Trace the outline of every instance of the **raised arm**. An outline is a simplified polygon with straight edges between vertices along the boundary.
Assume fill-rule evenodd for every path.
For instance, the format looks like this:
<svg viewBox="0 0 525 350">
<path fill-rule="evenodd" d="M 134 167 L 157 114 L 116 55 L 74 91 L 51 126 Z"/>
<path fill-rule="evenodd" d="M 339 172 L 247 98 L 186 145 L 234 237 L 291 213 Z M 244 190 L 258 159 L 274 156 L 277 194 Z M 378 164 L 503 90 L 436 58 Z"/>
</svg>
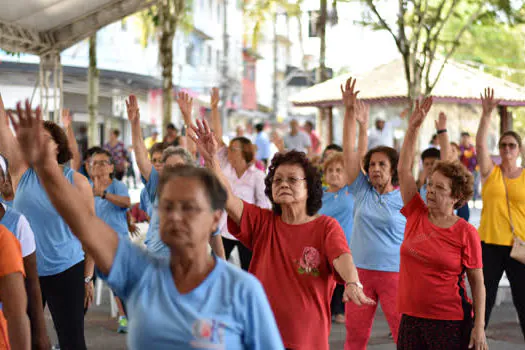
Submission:
<svg viewBox="0 0 525 350">
<path fill-rule="evenodd" d="M 358 90 L 354 92 L 356 80 L 349 77 L 344 88 L 341 84 L 342 97 L 345 108 L 345 112 L 343 130 L 343 147 L 344 163 L 347 176 L 347 183 L 352 184 L 358 176 L 361 169 L 361 161 L 359 152 L 360 146 L 357 151 L 355 148 L 356 132 L 356 123 L 358 118 L 359 110 L 357 99 Z M 366 140 L 366 136 L 362 137 Z"/>
<path fill-rule="evenodd" d="M 189 128 L 192 124 L 193 99 L 185 92 L 179 92 L 178 95 L 177 101 L 184 120 L 184 127 L 187 133 Z M 191 154 L 196 155 L 196 148 L 195 144 L 191 142 L 187 142 L 185 145 L 181 144 L 181 146 L 186 148 Z"/>
<path fill-rule="evenodd" d="M 52 203 L 62 217 L 82 244 L 87 254 L 93 258 L 100 271 L 107 275 L 111 268 L 116 254 L 118 243 L 118 234 L 96 216 L 93 209 L 88 203 L 86 191 L 90 191 L 82 181 L 82 178 L 75 177 L 75 187 L 66 179 L 48 145 L 49 139 L 43 136 L 43 124 L 40 109 L 37 109 L 36 117 L 33 117 L 30 107 L 25 112 L 19 114 L 20 122 L 15 124 L 17 130 L 17 139 L 26 163 L 34 168 Z M 84 182 L 88 181 L 83 177 Z"/>
<path fill-rule="evenodd" d="M 152 168 L 152 164 L 149 158 L 147 149 L 143 139 L 140 121 L 140 113 L 136 96 L 130 95 L 126 103 L 128 119 L 131 125 L 132 140 L 132 144 L 135 154 L 135 156 L 140 173 L 148 182 L 149 180 Z"/>
<path fill-rule="evenodd" d="M 444 112 L 439 112 L 439 116 L 437 121 L 435 121 L 436 131 L 440 148 L 440 156 L 441 160 L 446 160 L 450 161 L 454 160 L 451 151 L 451 147 L 448 134 L 447 125 L 447 118 Z"/>
<path fill-rule="evenodd" d="M 223 173 L 220 167 L 220 163 L 216 153 L 218 148 L 216 137 L 213 134 L 206 121 L 202 121 L 197 120 L 197 125 L 192 125 L 193 134 L 191 136 L 192 140 L 196 143 L 199 152 L 205 160 L 206 166 L 213 171 L 227 191 L 227 195 L 226 210 L 230 218 L 237 224 L 239 224 L 241 219 L 244 207 L 242 200 L 235 195 L 232 190 L 228 180 Z"/>
<path fill-rule="evenodd" d="M 492 112 L 499 102 L 494 99 L 494 90 L 490 88 L 486 88 L 484 91 L 484 95 L 481 95 L 482 107 L 482 113 L 476 137 L 476 144 L 477 160 L 480 167 L 482 182 L 491 174 L 494 165 L 491 158 L 487 140 L 489 132 L 490 122 Z"/>
<path fill-rule="evenodd" d="M 360 100 L 357 100 L 357 120 L 359 127 L 357 153 L 360 164 L 360 169 L 362 166 L 362 161 L 367 153 L 368 147 L 368 130 L 367 132 L 369 121 L 369 105 Z"/>
<path fill-rule="evenodd" d="M 412 165 L 414 160 L 416 144 L 420 128 L 426 116 L 432 105 L 432 97 L 428 97 L 420 104 L 418 100 L 410 118 L 408 128 L 405 135 L 403 145 L 400 154 L 398 165 L 398 173 L 401 195 L 405 205 L 409 203 L 410 201 L 418 191 L 417 184 L 412 172 Z"/>
<path fill-rule="evenodd" d="M 69 109 L 63 109 L 61 117 L 62 117 L 62 123 L 66 133 L 68 141 L 68 145 L 71 151 L 72 155 L 71 164 L 71 168 L 76 171 L 80 170 L 81 164 L 81 160 L 82 162 L 81 156 L 74 132 L 72 124 L 72 117 L 70 113 Z"/>
<path fill-rule="evenodd" d="M 23 156 L 21 153 L 20 148 L 14 135 L 9 127 L 9 118 L 12 118 L 11 114 L 6 112 L 1 95 L 0 96 L 0 153 L 5 156 L 9 163 L 9 171 L 11 175 L 13 184 L 13 189 L 16 191 L 19 179 L 28 167 L 24 160 Z M 20 103 L 16 106 L 20 110 L 22 109 Z M 26 102 L 27 107 L 30 102 Z"/>
<path fill-rule="evenodd" d="M 12 349 L 20 349 L 27 350 L 31 349 L 31 340 L 30 323 L 27 314 L 27 296 L 24 287 L 24 277 L 21 272 L 16 272 L 0 277 L 0 298 L 3 302 L 3 312 L 7 321 L 8 333 L 8 338 Z"/>
<path fill-rule="evenodd" d="M 220 100 L 219 92 L 219 88 L 213 88 L 211 95 L 211 128 L 213 131 L 220 147 L 224 145 L 222 125 L 220 113 L 218 105 Z"/>
</svg>

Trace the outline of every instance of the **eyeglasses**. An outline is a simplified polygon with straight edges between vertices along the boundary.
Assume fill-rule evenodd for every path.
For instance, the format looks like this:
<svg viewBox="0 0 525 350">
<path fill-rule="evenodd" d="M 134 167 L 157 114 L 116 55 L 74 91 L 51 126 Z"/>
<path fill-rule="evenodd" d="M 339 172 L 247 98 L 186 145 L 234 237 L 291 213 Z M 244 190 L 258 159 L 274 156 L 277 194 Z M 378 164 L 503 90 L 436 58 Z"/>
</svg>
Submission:
<svg viewBox="0 0 525 350">
<path fill-rule="evenodd" d="M 289 184 L 291 186 L 295 186 L 299 184 L 302 181 L 306 180 L 306 178 L 299 178 L 293 177 L 290 177 L 286 178 L 273 178 L 272 180 L 272 184 L 275 186 L 279 186 L 285 182 Z"/>
<path fill-rule="evenodd" d="M 152 159 L 152 163 L 155 164 L 161 164 L 163 163 L 162 159 L 154 159 L 156 158 Z"/>
<path fill-rule="evenodd" d="M 93 161 L 91 162 L 91 166 L 104 166 L 112 164 L 108 161 L 102 160 L 104 161 Z"/>
<path fill-rule="evenodd" d="M 512 150 L 514 150 L 518 147 L 517 143 L 503 143 L 503 142 L 499 144 L 499 148 L 501 149 L 505 149 L 507 147 Z"/>
</svg>

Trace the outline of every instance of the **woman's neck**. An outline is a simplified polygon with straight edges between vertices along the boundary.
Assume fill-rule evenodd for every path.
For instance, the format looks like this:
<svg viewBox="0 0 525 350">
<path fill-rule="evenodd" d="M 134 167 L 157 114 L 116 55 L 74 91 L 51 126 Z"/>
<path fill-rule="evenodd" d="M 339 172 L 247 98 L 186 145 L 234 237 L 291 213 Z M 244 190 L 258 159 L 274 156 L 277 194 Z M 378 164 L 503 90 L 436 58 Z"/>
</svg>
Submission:
<svg viewBox="0 0 525 350">
<path fill-rule="evenodd" d="M 93 179 L 95 182 L 95 178 L 102 186 L 107 187 L 113 182 L 111 181 L 113 181 L 111 177 L 107 176 L 94 176 Z"/>
<path fill-rule="evenodd" d="M 236 173 L 238 178 L 241 178 L 243 175 L 247 170 L 249 166 L 246 162 L 244 162 L 240 164 L 232 164 L 232 166 Z"/>
<path fill-rule="evenodd" d="M 341 190 L 344 187 L 336 184 L 328 184 L 328 190 L 326 191 L 331 192 L 337 192 Z"/>
<path fill-rule="evenodd" d="M 281 206 L 282 210 L 282 214 L 281 217 L 282 221 L 288 224 L 295 225 L 303 224 L 313 220 L 314 218 L 313 216 L 309 216 L 306 211 L 305 204 L 296 204 L 298 205 L 293 205 Z"/>
<path fill-rule="evenodd" d="M 520 169 L 517 165 L 516 162 L 512 162 L 504 159 L 501 164 L 500 167 L 502 170 L 505 176 L 510 177 L 512 177 Z"/>
<path fill-rule="evenodd" d="M 170 268 L 175 285 L 179 292 L 183 294 L 188 293 L 200 285 L 211 272 L 216 264 L 214 257 L 208 253 L 206 245 L 203 249 L 186 249 L 182 251 L 171 250 Z"/>
<path fill-rule="evenodd" d="M 385 194 L 394 191 L 395 188 L 394 187 L 391 182 L 386 183 L 388 184 L 378 184 L 373 186 L 380 195 Z"/>
<path fill-rule="evenodd" d="M 444 212 L 437 209 L 435 209 L 429 208 L 429 220 L 434 224 L 439 227 L 447 228 L 453 225 L 458 219 L 458 218 L 454 213 L 454 209 L 450 209 Z"/>
</svg>

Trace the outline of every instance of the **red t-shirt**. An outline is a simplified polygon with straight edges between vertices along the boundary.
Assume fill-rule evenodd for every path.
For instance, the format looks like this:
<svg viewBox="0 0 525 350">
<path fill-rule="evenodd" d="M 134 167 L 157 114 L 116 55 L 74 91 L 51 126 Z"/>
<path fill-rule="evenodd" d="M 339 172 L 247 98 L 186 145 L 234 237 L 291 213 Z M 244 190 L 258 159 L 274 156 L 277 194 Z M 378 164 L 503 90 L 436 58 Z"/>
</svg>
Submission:
<svg viewBox="0 0 525 350">
<path fill-rule="evenodd" d="M 416 194 L 413 198 L 400 212 L 407 218 L 405 237 L 400 249 L 401 257 L 397 306 L 400 313 L 416 317 L 443 320 L 464 320 L 465 312 L 469 312 L 469 308 L 462 308 L 470 303 L 467 295 L 464 281 L 466 269 L 473 269 L 482 268 L 482 257 L 481 242 L 476 229 L 462 218 L 449 228 L 441 228 L 431 223 L 428 217 L 428 209 L 420 195 Z"/>
<path fill-rule="evenodd" d="M 263 209 L 245 202 L 240 227 L 228 218 L 228 230 L 240 240 L 253 254 L 249 270 L 259 279 L 265 290 L 286 348 L 305 350 L 329 350 L 328 340 L 331 324 L 330 303 L 338 276 L 332 264 L 334 259 L 350 251 L 343 230 L 334 218 L 321 216 L 308 223 L 297 225 L 290 225 L 283 222 L 280 216 L 274 214 L 271 210 Z"/>
</svg>

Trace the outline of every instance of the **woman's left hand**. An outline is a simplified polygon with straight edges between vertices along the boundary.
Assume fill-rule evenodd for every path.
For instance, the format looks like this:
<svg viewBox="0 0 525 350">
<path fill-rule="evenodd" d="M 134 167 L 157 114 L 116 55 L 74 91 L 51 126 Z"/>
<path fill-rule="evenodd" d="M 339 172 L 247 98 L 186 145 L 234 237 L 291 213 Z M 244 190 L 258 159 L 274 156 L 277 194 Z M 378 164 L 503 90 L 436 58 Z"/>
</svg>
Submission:
<svg viewBox="0 0 525 350">
<path fill-rule="evenodd" d="M 191 125 L 194 135 L 189 135 L 196 144 L 199 152 L 206 161 L 211 161 L 216 154 L 218 149 L 218 145 L 215 137 L 213 133 L 210 129 L 208 123 L 204 120 L 197 120 L 195 125 Z"/>
<path fill-rule="evenodd" d="M 472 331 L 469 345 L 469 349 L 480 350 L 488 350 L 488 346 L 486 337 L 484 327 L 480 326 L 475 326 Z"/>
<path fill-rule="evenodd" d="M 344 291 L 343 298 L 343 302 L 351 301 L 355 304 L 359 306 L 366 305 L 374 305 L 377 303 L 365 295 L 362 288 L 361 288 L 355 284 L 347 284 Z"/>
</svg>

